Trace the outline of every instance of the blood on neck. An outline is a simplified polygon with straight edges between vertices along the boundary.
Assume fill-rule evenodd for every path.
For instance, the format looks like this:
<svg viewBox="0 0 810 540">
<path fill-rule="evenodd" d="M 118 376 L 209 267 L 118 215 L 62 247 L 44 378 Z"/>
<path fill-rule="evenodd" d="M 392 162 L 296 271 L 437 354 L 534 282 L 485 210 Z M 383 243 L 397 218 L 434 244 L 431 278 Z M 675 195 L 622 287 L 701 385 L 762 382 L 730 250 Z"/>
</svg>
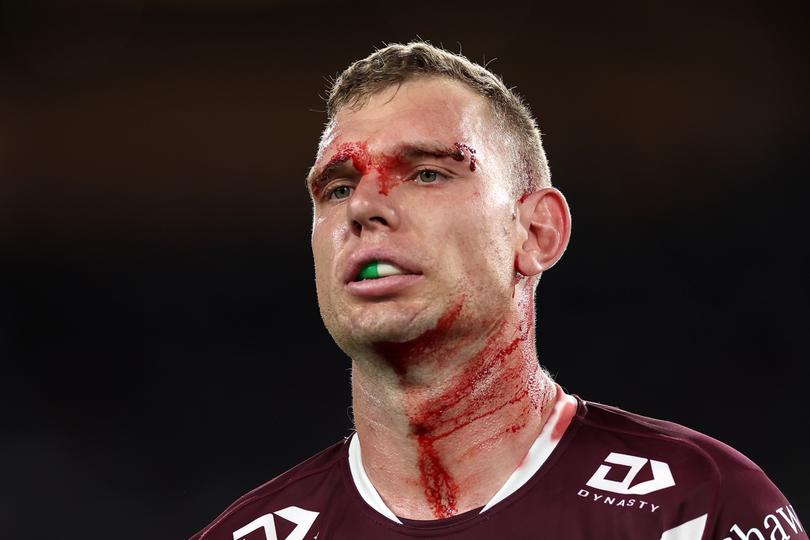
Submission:
<svg viewBox="0 0 810 540">
<path fill-rule="evenodd" d="M 429 357 L 448 357 L 459 354 L 466 343 L 448 344 L 447 337 L 463 312 L 464 299 L 450 307 L 433 328 L 413 340 L 403 343 L 378 343 L 374 349 L 397 373 L 405 390 L 408 421 L 417 449 L 419 480 L 427 502 L 435 518 L 446 518 L 457 514 L 464 485 L 450 473 L 446 456 L 441 453 L 442 441 L 467 428 L 501 413 L 506 421 L 479 446 L 493 447 L 499 441 L 521 432 L 529 423 L 532 416 L 542 414 L 541 408 L 548 402 L 549 388 L 537 379 L 534 346 L 534 289 L 529 285 L 518 300 L 521 311 L 517 324 L 500 321 L 482 346 L 467 359 L 463 373 L 437 397 L 427 402 L 408 391 L 407 372 L 413 365 Z"/>
</svg>

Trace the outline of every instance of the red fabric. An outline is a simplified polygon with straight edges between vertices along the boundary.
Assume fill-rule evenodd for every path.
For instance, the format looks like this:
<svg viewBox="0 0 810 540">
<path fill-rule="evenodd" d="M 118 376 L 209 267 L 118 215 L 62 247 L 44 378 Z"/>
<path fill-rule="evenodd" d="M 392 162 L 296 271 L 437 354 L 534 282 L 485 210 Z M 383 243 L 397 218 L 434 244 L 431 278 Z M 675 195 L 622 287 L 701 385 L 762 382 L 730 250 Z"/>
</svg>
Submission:
<svg viewBox="0 0 810 540">
<path fill-rule="evenodd" d="M 668 534 L 674 540 L 755 540 L 769 538 L 807 539 L 807 534 L 785 497 L 753 462 L 723 443 L 679 425 L 642 416 L 577 398 L 577 413 L 548 460 L 525 485 L 481 515 L 475 510 L 443 520 L 395 523 L 368 506 L 355 487 L 348 465 L 348 441 L 341 441 L 236 501 L 213 523 L 195 535 L 191 540 L 289 540 L 443 538 L 472 540 L 485 539 L 641 539 L 658 540 L 668 531 L 693 520 L 701 522 L 689 528 L 690 535 Z M 256 528 L 237 537 L 233 534 L 258 519 Z"/>
</svg>

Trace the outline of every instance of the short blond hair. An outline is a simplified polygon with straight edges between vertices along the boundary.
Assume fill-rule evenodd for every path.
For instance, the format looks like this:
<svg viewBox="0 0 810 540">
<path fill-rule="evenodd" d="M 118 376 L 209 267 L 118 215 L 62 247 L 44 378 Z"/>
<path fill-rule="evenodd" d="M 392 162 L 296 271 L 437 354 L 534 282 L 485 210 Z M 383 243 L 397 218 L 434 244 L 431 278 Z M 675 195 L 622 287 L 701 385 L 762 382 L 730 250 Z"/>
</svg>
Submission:
<svg viewBox="0 0 810 540">
<path fill-rule="evenodd" d="M 484 67 L 471 61 L 462 55 L 450 52 L 423 41 L 417 41 L 406 44 L 391 44 L 350 65 L 332 83 L 327 100 L 328 123 L 332 123 L 337 112 L 344 107 L 360 108 L 374 95 L 389 87 L 422 77 L 443 77 L 463 83 L 480 95 L 489 103 L 497 128 L 501 129 L 511 139 L 505 147 L 510 153 L 510 176 L 514 194 L 520 196 L 551 185 L 550 172 L 537 123 L 529 108 L 515 91 L 506 87 L 501 78 Z"/>
</svg>

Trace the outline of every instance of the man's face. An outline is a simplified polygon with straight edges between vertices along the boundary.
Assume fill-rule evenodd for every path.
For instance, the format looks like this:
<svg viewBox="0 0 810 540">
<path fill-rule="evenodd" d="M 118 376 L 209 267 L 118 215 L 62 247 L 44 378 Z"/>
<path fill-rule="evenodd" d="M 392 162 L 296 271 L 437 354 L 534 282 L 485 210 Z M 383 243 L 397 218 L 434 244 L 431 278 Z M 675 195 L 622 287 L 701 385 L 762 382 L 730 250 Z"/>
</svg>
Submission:
<svg viewBox="0 0 810 540">
<path fill-rule="evenodd" d="M 338 345 L 350 355 L 381 341 L 398 342 L 410 340 L 435 327 L 442 317 L 457 316 L 453 330 L 464 333 L 482 332 L 505 312 L 513 295 L 515 250 L 518 241 L 515 205 L 505 173 L 508 166 L 486 102 L 466 86 L 445 78 L 415 80 L 380 92 L 360 109 L 342 108 L 325 135 L 309 182 L 314 202 L 312 239 L 318 299 L 323 320 Z"/>
</svg>

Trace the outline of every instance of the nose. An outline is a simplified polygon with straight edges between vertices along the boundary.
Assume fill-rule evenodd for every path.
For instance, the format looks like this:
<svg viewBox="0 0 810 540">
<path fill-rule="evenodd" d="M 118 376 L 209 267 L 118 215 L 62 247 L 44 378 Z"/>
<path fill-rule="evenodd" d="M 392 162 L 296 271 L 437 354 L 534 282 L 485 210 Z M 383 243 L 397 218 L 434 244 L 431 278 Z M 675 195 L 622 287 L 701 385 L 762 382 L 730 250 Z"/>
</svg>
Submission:
<svg viewBox="0 0 810 540">
<path fill-rule="evenodd" d="M 358 236 L 365 232 L 370 232 L 382 230 L 393 230 L 399 227 L 399 214 L 390 193 L 381 193 L 379 173 L 375 172 L 365 176 L 358 182 L 347 204 L 347 217 L 352 232 Z"/>
</svg>

